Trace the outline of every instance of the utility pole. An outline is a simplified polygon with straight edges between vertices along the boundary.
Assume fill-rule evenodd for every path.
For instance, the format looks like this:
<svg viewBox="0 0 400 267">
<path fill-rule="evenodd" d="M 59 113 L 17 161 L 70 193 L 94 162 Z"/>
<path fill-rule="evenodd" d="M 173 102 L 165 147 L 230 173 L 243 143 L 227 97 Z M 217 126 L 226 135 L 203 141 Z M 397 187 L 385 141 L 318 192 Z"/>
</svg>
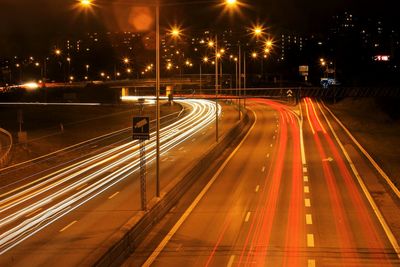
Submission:
<svg viewBox="0 0 400 267">
<path fill-rule="evenodd" d="M 215 38 L 215 94 L 216 112 L 215 116 L 216 122 L 216 142 L 220 141 L 219 140 L 218 127 L 218 88 L 219 84 L 218 75 L 218 37 L 216 33 Z"/>
</svg>

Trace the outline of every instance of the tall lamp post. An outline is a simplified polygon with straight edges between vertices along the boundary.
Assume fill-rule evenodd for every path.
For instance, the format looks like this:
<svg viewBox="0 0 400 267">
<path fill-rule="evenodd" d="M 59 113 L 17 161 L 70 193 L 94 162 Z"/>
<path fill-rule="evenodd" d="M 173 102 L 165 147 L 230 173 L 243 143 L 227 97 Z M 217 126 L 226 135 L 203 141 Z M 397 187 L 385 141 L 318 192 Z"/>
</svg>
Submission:
<svg viewBox="0 0 400 267">
<path fill-rule="evenodd" d="M 155 0 L 156 18 L 156 196 L 160 197 L 159 171 L 160 151 L 160 88 L 160 0 Z M 216 57 L 215 61 L 216 73 L 216 80 L 215 84 L 216 88 L 216 128 L 216 138 L 218 143 L 218 105 L 217 101 L 218 87 L 218 60 Z M 232 9 L 236 8 L 238 4 L 238 0 L 224 0 L 224 3 L 227 8 Z M 80 0 L 80 4 L 85 8 L 89 8 L 93 5 L 92 0 Z M 218 52 L 217 47 L 217 39 L 216 37 L 215 54 L 216 56 Z M 171 4 L 174 5 L 180 5 L 178 4 Z"/>
</svg>

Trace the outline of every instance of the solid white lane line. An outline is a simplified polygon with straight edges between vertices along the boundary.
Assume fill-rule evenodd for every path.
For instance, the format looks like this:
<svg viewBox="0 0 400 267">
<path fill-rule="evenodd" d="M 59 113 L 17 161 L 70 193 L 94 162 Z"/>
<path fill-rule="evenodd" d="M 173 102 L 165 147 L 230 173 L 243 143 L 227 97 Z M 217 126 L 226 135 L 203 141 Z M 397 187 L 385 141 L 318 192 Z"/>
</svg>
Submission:
<svg viewBox="0 0 400 267">
<path fill-rule="evenodd" d="M 108 198 L 108 199 L 112 199 L 113 198 L 120 193 L 119 191 L 115 193 L 109 197 Z"/>
<path fill-rule="evenodd" d="M 314 235 L 312 234 L 307 234 L 307 246 L 310 247 L 314 247 Z"/>
<path fill-rule="evenodd" d="M 391 188 L 398 198 L 400 198 L 400 190 L 394 185 L 392 181 L 389 177 L 373 158 L 371 156 L 361 145 L 351 133 L 344 125 L 333 113 L 324 103 L 323 105 L 324 107 L 331 115 L 342 128 L 350 138 L 356 145 L 369 161 L 385 180 Z"/>
<path fill-rule="evenodd" d="M 341 142 L 332 126 L 327 117 L 322 109 L 318 103 L 318 106 L 324 117 L 329 127 L 344 155 L 363 192 L 371 206 L 381 225 L 392 246 L 396 253 L 398 258 L 400 259 L 400 247 L 395 236 L 394 235 L 383 216 L 367 188 L 363 180 L 355 166 L 348 153 Z"/>
<path fill-rule="evenodd" d="M 316 265 L 316 263 L 314 259 L 309 259 L 307 265 L 307 267 L 315 267 Z"/>
<path fill-rule="evenodd" d="M 307 207 L 311 207 L 311 203 L 310 199 L 306 198 L 305 201 L 305 206 Z"/>
<path fill-rule="evenodd" d="M 313 224 L 312 219 L 312 215 L 310 214 L 306 214 L 306 224 L 308 225 L 312 225 Z"/>
<path fill-rule="evenodd" d="M 309 186 L 304 186 L 304 193 L 309 193 Z"/>
<path fill-rule="evenodd" d="M 227 265 L 227 267 L 229 267 L 233 266 L 234 261 L 235 257 L 235 255 L 231 255 Z"/>
<path fill-rule="evenodd" d="M 258 184 L 255 189 L 255 192 L 258 192 L 260 187 Z"/>
<path fill-rule="evenodd" d="M 41 208 L 39 208 L 34 211 L 26 215 L 25 217 L 29 217 L 32 216 L 32 215 L 37 213 L 43 209 Z"/>
<path fill-rule="evenodd" d="M 60 230 L 59 232 L 63 232 L 64 231 L 76 223 L 77 221 L 76 220 L 72 222 Z"/>
<path fill-rule="evenodd" d="M 308 182 L 309 180 L 308 176 L 304 176 L 303 179 L 304 177 L 304 182 Z"/>
<path fill-rule="evenodd" d="M 245 222 L 248 222 L 251 214 L 251 212 L 248 212 L 245 218 Z"/>
<path fill-rule="evenodd" d="M 179 229 L 198 204 L 214 183 L 226 166 L 245 142 L 255 126 L 257 121 L 257 114 L 253 111 L 255 119 L 250 129 L 240 143 L 225 161 L 215 174 L 199 194 L 177 222 L 152 253 L 146 261 L 141 267 L 149 267 L 155 260 L 162 251 L 169 241 Z"/>
</svg>

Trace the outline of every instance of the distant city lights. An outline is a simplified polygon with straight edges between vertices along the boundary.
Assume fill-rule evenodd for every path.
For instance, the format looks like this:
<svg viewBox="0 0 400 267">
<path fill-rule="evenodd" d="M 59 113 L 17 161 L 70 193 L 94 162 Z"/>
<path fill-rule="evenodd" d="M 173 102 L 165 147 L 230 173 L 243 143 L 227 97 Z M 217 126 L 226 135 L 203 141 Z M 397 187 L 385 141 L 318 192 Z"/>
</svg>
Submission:
<svg viewBox="0 0 400 267">
<path fill-rule="evenodd" d="M 376 55 L 374 58 L 375 61 L 382 61 L 386 62 L 390 61 L 390 56 L 388 55 Z"/>
</svg>

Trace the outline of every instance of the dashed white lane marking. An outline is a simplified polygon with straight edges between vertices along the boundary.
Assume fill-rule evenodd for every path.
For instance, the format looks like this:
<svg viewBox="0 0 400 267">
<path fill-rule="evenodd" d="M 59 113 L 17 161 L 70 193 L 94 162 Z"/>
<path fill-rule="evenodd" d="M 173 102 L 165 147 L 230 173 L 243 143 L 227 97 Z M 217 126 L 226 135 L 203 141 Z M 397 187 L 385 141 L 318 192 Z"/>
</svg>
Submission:
<svg viewBox="0 0 400 267">
<path fill-rule="evenodd" d="M 304 176 L 304 182 L 308 182 L 309 181 L 308 176 Z"/>
<path fill-rule="evenodd" d="M 307 246 L 310 247 L 314 247 L 314 235 L 312 234 L 307 234 Z"/>
<path fill-rule="evenodd" d="M 309 186 L 304 186 L 304 193 L 309 193 L 310 191 L 309 190 Z"/>
<path fill-rule="evenodd" d="M 274 134 L 273 139 L 276 139 L 276 136 Z"/>
<path fill-rule="evenodd" d="M 196 138 L 194 138 L 193 137 L 192 142 L 195 142 L 196 140 Z"/>
<path fill-rule="evenodd" d="M 312 215 L 310 214 L 306 214 L 306 224 L 308 225 L 312 225 Z"/>
<path fill-rule="evenodd" d="M 305 201 L 305 206 L 307 207 L 311 207 L 311 203 L 310 199 L 306 198 Z"/>
<path fill-rule="evenodd" d="M 182 151 L 184 148 L 184 147 L 182 147 L 178 149 L 180 150 L 178 151 Z"/>
<path fill-rule="evenodd" d="M 245 218 L 245 222 L 248 222 L 251 214 L 251 212 L 248 212 Z"/>
<path fill-rule="evenodd" d="M 263 166 L 261 172 L 264 172 L 265 170 L 265 166 Z"/>
<path fill-rule="evenodd" d="M 267 155 L 267 158 L 271 157 L 270 156 L 269 152 Z"/>
<path fill-rule="evenodd" d="M 59 232 L 63 232 L 64 231 L 76 223 L 77 221 L 76 220 L 72 222 L 60 230 Z"/>
<path fill-rule="evenodd" d="M 201 134 L 204 135 L 206 134 L 206 131 L 205 131 Z"/>
<path fill-rule="evenodd" d="M 316 264 L 314 259 L 309 259 L 308 262 L 307 267 L 315 267 L 316 265 Z"/>
<path fill-rule="evenodd" d="M 307 167 L 303 167 L 303 172 L 306 173 L 307 173 L 308 169 L 307 171 Z"/>
<path fill-rule="evenodd" d="M 120 193 L 119 191 L 115 193 L 109 197 L 108 198 L 108 199 L 112 199 L 113 198 Z"/>
<path fill-rule="evenodd" d="M 260 187 L 258 184 L 255 189 L 255 192 L 258 192 Z"/>
<path fill-rule="evenodd" d="M 162 159 L 162 162 L 164 162 L 168 160 L 167 156 L 166 158 Z"/>
<path fill-rule="evenodd" d="M 270 144 L 270 147 L 273 147 L 273 144 Z"/>
<path fill-rule="evenodd" d="M 164 249 L 167 244 L 175 234 L 195 208 L 217 179 L 221 173 L 237 152 L 242 146 L 252 132 L 257 122 L 257 116 L 255 112 L 253 112 L 255 118 L 253 123 L 251 127 L 245 136 L 234 150 L 224 162 L 208 183 L 205 186 L 189 207 L 185 211 L 180 219 L 176 223 L 147 259 L 142 265 L 142 267 L 150 267 L 153 262 L 155 261 L 158 256 Z"/>
<path fill-rule="evenodd" d="M 233 266 L 234 261 L 235 257 L 235 255 L 231 255 L 227 265 L 227 267 L 229 267 Z"/>
</svg>

